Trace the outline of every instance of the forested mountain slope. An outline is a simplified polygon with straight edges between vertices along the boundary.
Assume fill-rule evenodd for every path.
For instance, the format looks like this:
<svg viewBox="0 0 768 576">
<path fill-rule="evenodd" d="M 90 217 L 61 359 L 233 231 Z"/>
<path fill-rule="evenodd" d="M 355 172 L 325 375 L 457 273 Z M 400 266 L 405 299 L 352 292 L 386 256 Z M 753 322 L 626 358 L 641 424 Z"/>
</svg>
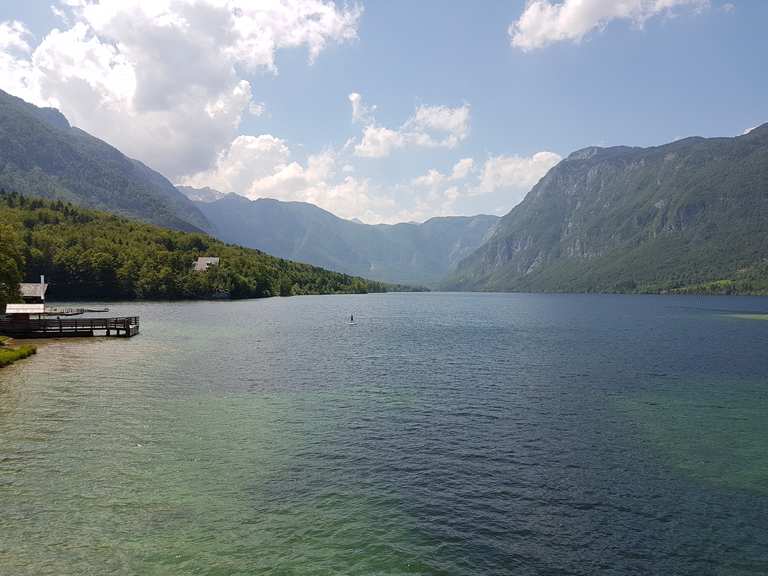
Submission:
<svg viewBox="0 0 768 576">
<path fill-rule="evenodd" d="M 15 288 L 22 277 L 35 282 L 44 273 L 50 284 L 48 296 L 54 299 L 170 299 L 223 297 L 246 298 L 281 295 L 381 292 L 399 288 L 269 256 L 259 251 L 226 244 L 205 234 L 175 231 L 60 202 L 53 202 L 4 192 L 0 197 L 0 301 L 19 298 Z M 193 272 L 193 264 L 199 256 L 219 257 L 220 264 L 203 272 Z"/>
<path fill-rule="evenodd" d="M 501 219 L 491 239 L 463 261 L 444 286 L 453 289 L 525 291 L 616 291 L 741 292 L 762 293 L 768 291 L 768 123 L 742 136 L 731 138 L 689 138 L 654 148 L 589 148 L 573 153 L 548 172 L 517 207 Z"/>
<path fill-rule="evenodd" d="M 0 90 L 0 188 L 28 195 L 67 201 L 86 207 L 102 210 L 181 230 L 206 230 L 210 227 L 199 210 L 164 177 L 138 161 L 128 158 L 115 148 L 79 129 L 72 127 L 59 111 L 49 108 L 39 108 Z"/>
</svg>

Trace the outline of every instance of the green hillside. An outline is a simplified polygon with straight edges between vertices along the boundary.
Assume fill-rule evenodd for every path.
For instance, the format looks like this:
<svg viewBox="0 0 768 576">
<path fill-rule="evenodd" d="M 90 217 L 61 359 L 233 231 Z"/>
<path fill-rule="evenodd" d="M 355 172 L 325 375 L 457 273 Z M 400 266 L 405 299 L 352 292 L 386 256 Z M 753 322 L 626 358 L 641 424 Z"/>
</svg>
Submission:
<svg viewBox="0 0 768 576">
<path fill-rule="evenodd" d="M 399 288 L 276 258 L 255 250 L 226 244 L 201 233 L 188 233 L 166 229 L 104 213 L 80 208 L 58 201 L 54 202 L 8 193 L 0 194 L 0 300 L 13 300 L 16 296 L 15 288 L 22 275 L 34 282 L 44 273 L 50 282 L 49 297 L 55 299 L 175 299 L 223 297 L 245 298 L 285 295 L 380 292 Z M 192 265 L 198 256 L 215 256 L 221 259 L 220 266 L 211 268 L 206 272 L 193 272 Z"/>
<path fill-rule="evenodd" d="M 107 211 L 175 229 L 191 231 L 209 230 L 209 224 L 199 210 L 165 178 L 140 162 L 129 158 L 113 147 L 81 130 L 71 127 L 65 117 L 56 109 L 38 108 L 0 90 L 0 187 L 27 195 L 67 201 L 85 207 Z"/>
<path fill-rule="evenodd" d="M 490 240 L 460 264 L 445 286 L 454 289 L 522 291 L 768 293 L 768 124 L 736 138 L 690 138 L 655 148 L 590 148 L 574 153 L 551 170 L 528 194 L 524 201 L 502 219 Z"/>
</svg>

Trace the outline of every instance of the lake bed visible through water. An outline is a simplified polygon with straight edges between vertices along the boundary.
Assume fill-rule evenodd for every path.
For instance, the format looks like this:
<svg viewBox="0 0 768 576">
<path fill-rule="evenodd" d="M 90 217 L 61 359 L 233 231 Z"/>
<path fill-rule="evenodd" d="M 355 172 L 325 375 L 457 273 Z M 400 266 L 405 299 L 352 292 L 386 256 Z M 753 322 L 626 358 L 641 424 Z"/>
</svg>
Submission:
<svg viewBox="0 0 768 576">
<path fill-rule="evenodd" d="M 0 370 L 0 575 L 350 574 L 541 575 L 740 575 L 768 574 L 768 322 L 752 321 L 768 313 L 768 298 L 423 293 L 279 298 L 232 302 L 110 303 L 111 315 L 141 315 L 141 336 L 47 341 L 33 358 Z"/>
</svg>

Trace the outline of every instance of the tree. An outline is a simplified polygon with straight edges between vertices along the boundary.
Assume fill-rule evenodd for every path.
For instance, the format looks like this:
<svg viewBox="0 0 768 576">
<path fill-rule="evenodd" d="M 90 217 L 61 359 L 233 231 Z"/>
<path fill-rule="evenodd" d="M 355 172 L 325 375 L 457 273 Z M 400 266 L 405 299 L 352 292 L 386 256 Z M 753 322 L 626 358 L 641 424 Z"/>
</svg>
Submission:
<svg viewBox="0 0 768 576">
<path fill-rule="evenodd" d="M 0 224 L 0 304 L 1 308 L 0 312 L 4 312 L 6 303 L 20 301 L 19 284 L 22 280 L 22 272 L 24 268 L 24 247 L 19 234 L 13 226 L 6 224 Z"/>
</svg>

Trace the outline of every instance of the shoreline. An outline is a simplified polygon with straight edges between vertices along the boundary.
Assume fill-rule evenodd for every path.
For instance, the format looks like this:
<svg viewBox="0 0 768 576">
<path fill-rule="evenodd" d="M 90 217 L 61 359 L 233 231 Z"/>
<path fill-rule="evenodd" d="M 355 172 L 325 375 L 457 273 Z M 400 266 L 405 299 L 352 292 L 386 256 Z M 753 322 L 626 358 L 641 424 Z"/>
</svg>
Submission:
<svg viewBox="0 0 768 576">
<path fill-rule="evenodd" d="M 37 353 L 37 347 L 32 345 L 24 344 L 18 344 L 11 338 L 0 335 L 0 369 L 11 365 L 18 361 L 28 358 Z"/>
</svg>

